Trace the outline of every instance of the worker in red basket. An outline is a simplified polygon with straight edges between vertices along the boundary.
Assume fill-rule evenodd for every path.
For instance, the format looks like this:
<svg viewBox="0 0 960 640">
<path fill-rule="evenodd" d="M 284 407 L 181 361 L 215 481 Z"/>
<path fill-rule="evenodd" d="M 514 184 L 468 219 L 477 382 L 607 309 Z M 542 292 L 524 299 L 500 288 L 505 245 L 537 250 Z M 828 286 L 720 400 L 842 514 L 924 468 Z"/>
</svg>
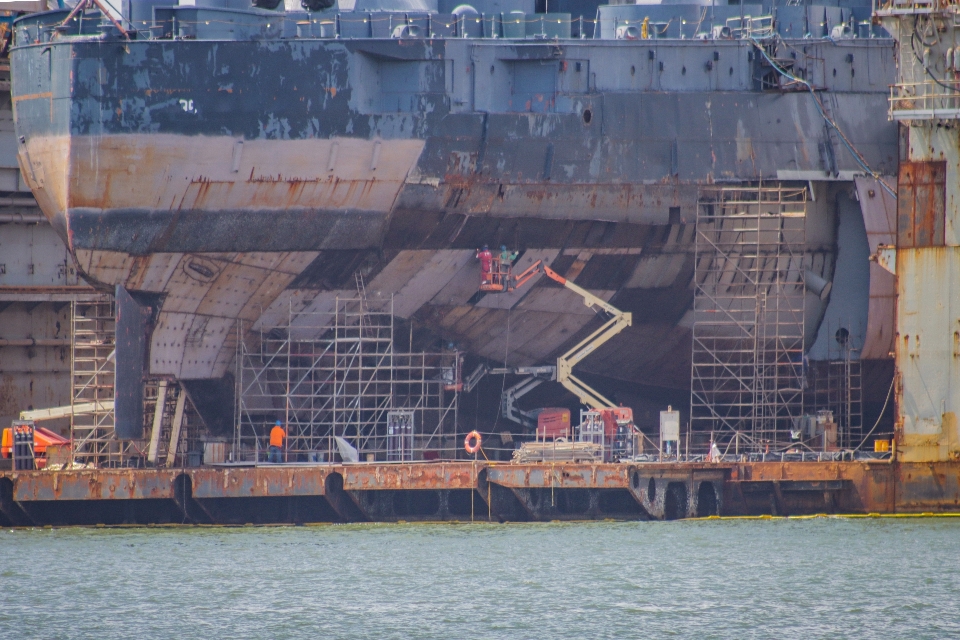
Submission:
<svg viewBox="0 0 960 640">
<path fill-rule="evenodd" d="M 489 249 L 488 245 L 484 244 L 482 249 L 477 252 L 476 257 L 480 260 L 481 274 L 481 280 L 483 284 L 489 284 L 491 281 L 491 273 L 493 257 Z"/>
<path fill-rule="evenodd" d="M 285 431 L 281 425 L 281 421 L 277 420 L 274 427 L 271 429 L 269 441 L 268 462 L 273 463 L 282 463 L 282 452 L 284 441 L 286 435 Z"/>
</svg>

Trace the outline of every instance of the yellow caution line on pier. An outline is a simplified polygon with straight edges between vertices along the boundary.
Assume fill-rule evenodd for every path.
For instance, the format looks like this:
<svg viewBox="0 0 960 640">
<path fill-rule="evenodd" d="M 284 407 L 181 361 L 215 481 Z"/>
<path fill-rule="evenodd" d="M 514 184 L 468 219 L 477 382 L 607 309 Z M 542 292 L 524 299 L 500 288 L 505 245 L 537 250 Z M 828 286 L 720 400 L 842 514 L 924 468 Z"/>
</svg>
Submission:
<svg viewBox="0 0 960 640">
<path fill-rule="evenodd" d="M 960 518 L 960 512 L 920 512 L 918 513 L 879 513 L 857 514 L 821 514 L 786 516 L 759 515 L 727 516 L 710 516 L 699 518 L 688 518 L 688 520 L 699 520 L 703 521 L 712 520 L 805 520 L 822 518 L 827 519 L 861 519 L 884 518 Z"/>
</svg>

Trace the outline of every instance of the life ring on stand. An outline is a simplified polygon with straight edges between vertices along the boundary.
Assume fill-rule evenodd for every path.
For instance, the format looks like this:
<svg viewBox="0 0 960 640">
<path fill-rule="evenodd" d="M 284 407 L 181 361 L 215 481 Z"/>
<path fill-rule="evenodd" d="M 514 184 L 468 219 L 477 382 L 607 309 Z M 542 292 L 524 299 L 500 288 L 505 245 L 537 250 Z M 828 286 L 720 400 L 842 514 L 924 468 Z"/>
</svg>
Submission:
<svg viewBox="0 0 960 640">
<path fill-rule="evenodd" d="M 468 433 L 464 441 L 464 448 L 467 453 L 474 454 L 480 450 L 482 441 L 481 435 L 475 430 Z M 474 444 L 470 444 L 472 440 Z"/>
</svg>

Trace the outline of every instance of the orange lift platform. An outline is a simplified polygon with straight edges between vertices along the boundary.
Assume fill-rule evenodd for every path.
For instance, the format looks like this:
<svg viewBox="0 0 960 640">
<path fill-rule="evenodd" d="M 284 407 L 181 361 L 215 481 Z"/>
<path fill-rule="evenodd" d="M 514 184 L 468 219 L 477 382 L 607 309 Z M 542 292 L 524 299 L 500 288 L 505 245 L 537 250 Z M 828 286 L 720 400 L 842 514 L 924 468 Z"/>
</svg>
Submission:
<svg viewBox="0 0 960 640">
<path fill-rule="evenodd" d="M 489 279 L 481 278 L 480 290 L 489 293 L 511 292 L 522 286 L 533 277 L 542 271 L 541 265 L 542 261 L 538 260 L 522 272 L 515 276 L 512 271 L 512 264 L 504 267 L 499 257 L 493 257 L 492 268 L 489 274 Z"/>
</svg>

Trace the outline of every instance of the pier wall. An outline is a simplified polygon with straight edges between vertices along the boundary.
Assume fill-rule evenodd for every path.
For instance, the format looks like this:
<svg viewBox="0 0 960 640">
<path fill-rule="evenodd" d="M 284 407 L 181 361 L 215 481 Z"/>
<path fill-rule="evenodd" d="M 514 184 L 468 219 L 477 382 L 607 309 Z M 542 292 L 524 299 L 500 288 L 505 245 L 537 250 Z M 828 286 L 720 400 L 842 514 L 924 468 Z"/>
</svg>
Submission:
<svg viewBox="0 0 960 640">
<path fill-rule="evenodd" d="M 484 462 L 234 467 L 208 467 L 177 469 L 108 469 L 55 472 L 0 472 L 0 526 L 162 524 L 276 524 L 421 521 L 651 520 L 728 515 L 785 515 L 950 512 L 960 509 L 960 462 L 915 463 L 861 461 L 833 463 L 635 464 L 499 464 Z"/>
</svg>

